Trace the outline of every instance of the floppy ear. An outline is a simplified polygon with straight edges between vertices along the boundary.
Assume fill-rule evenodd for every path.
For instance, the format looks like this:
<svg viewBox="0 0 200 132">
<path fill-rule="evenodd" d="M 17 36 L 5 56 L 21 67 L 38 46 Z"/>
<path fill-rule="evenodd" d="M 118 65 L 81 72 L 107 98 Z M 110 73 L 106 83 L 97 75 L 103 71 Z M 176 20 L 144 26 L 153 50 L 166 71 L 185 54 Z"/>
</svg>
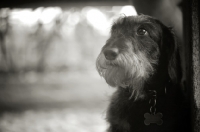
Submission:
<svg viewBox="0 0 200 132">
<path fill-rule="evenodd" d="M 179 79 L 180 72 L 177 71 L 181 69 L 177 66 L 181 64 L 179 63 L 178 65 L 178 60 L 180 60 L 178 51 L 178 47 L 175 36 L 172 30 L 172 28 L 169 28 L 165 26 L 163 26 L 163 36 L 162 34 L 163 41 L 162 39 L 163 44 L 163 48 L 167 49 L 165 51 L 167 55 L 168 65 L 168 73 L 170 78 L 173 83 L 177 83 Z"/>
</svg>

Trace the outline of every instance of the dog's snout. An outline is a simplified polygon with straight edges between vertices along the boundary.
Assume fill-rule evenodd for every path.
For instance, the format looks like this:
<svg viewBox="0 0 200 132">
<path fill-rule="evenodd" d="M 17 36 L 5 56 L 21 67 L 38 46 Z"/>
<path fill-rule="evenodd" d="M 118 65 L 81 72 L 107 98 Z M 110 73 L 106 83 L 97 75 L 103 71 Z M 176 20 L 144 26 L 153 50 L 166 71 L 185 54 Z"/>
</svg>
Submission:
<svg viewBox="0 0 200 132">
<path fill-rule="evenodd" d="M 104 51 L 105 58 L 108 60 L 114 60 L 117 56 L 119 52 L 117 48 L 111 48 L 113 49 L 108 49 Z"/>
</svg>

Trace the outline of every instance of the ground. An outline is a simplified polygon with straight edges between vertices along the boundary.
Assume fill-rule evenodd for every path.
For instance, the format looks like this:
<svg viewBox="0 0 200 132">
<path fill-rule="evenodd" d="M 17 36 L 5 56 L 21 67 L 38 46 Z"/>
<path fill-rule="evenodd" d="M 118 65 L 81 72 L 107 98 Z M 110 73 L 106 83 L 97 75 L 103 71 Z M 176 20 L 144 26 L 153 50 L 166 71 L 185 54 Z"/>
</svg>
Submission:
<svg viewBox="0 0 200 132">
<path fill-rule="evenodd" d="M 0 131 L 3 132 L 104 132 L 107 127 L 105 120 L 105 113 L 109 98 L 112 93 L 114 89 L 109 87 L 102 78 L 100 78 L 96 72 L 56 72 L 46 73 L 44 74 L 31 72 L 25 74 L 23 73 L 19 75 L 7 75 L 7 78 L 10 80 L 1 78 L 0 101 L 1 114 L 0 117 Z"/>
</svg>

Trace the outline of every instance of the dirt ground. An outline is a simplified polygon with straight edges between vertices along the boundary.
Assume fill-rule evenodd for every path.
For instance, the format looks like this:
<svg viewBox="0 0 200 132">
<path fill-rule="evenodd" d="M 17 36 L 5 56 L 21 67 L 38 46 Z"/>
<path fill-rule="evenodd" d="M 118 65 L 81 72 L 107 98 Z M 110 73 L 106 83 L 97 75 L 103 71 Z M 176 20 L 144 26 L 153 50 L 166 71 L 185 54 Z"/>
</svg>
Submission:
<svg viewBox="0 0 200 132">
<path fill-rule="evenodd" d="M 1 77 L 0 90 L 0 132 L 104 132 L 107 127 L 105 120 L 105 113 L 109 98 L 112 93 L 113 93 L 114 89 L 109 87 L 101 77 L 95 72 L 54 72 L 42 74 L 32 72 L 30 73 L 23 74 L 17 75 L 8 75 L 5 77 Z"/>
</svg>

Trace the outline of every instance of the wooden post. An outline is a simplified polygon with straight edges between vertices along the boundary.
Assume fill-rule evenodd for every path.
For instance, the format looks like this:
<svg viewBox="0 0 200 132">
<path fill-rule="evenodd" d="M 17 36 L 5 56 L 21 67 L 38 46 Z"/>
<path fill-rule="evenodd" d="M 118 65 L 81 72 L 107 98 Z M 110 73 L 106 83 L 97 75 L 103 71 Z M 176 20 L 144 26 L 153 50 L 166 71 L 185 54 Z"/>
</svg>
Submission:
<svg viewBox="0 0 200 132">
<path fill-rule="evenodd" d="M 185 34 L 186 46 L 186 50 L 188 61 L 188 68 L 187 70 L 188 74 L 187 78 L 188 82 L 188 86 L 191 94 L 191 110 L 192 116 L 191 120 L 192 128 L 194 132 L 199 132 L 200 130 L 200 53 L 199 34 L 199 9 L 199 5 L 198 0 L 188 0 L 184 3 L 186 3 L 185 16 Z"/>
</svg>

